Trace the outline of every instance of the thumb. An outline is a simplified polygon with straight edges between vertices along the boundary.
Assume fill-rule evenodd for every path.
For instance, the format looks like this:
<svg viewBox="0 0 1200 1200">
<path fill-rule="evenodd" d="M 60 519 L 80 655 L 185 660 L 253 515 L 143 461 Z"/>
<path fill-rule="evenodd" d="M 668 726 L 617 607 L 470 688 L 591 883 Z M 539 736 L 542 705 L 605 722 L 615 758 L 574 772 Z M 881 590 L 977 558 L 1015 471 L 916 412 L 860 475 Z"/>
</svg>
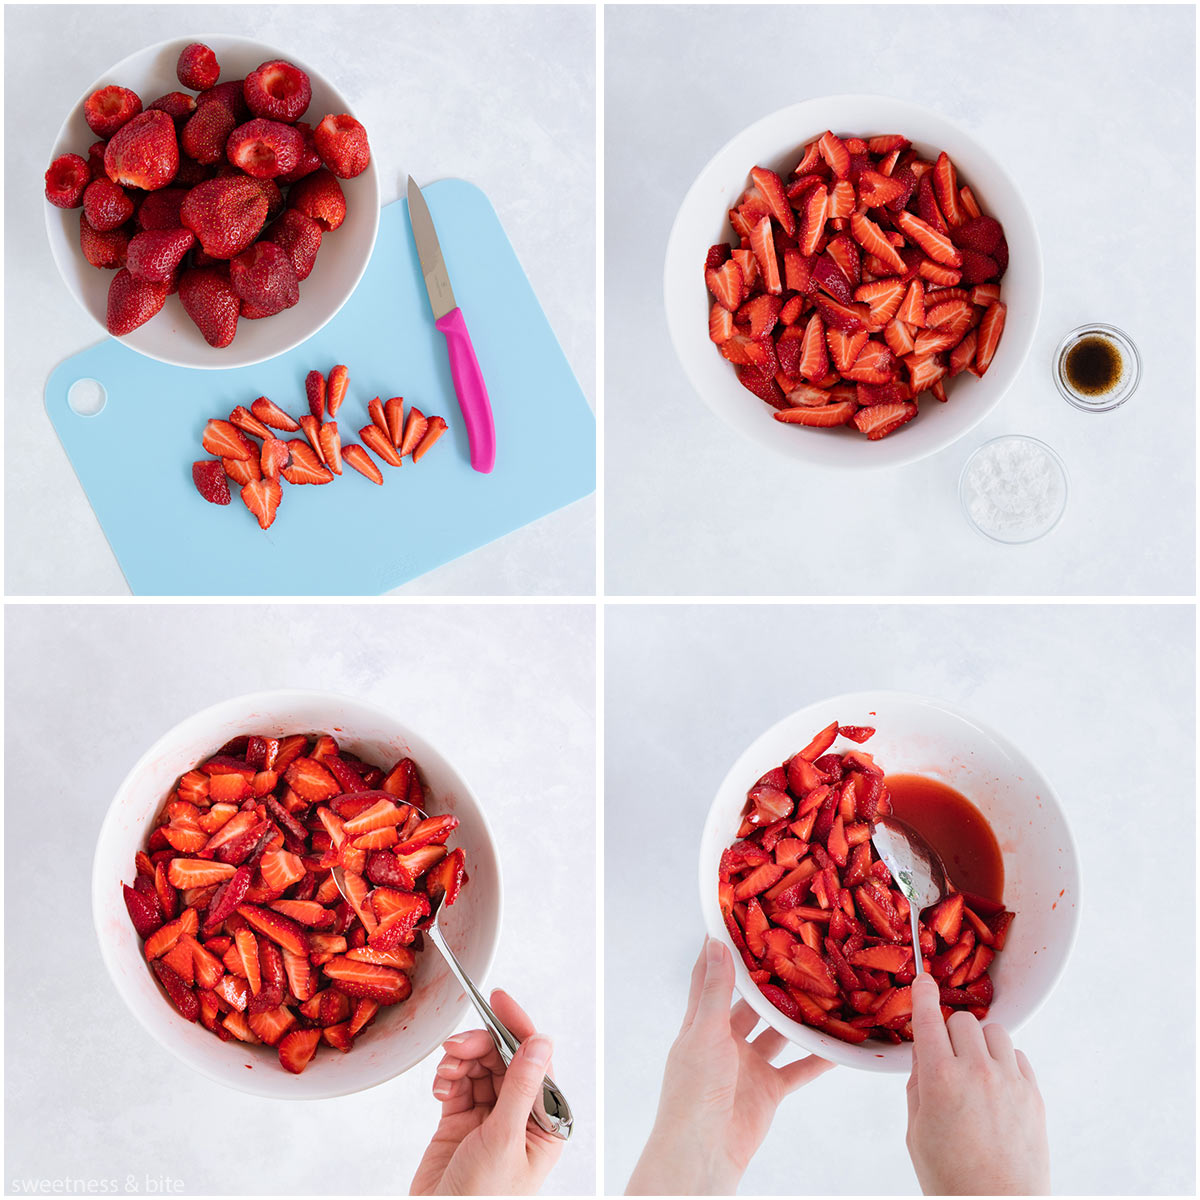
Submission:
<svg viewBox="0 0 1200 1200">
<path fill-rule="evenodd" d="M 540 1034 L 534 1034 L 522 1043 L 507 1068 L 489 1121 L 497 1125 L 505 1136 L 515 1138 L 524 1134 L 526 1124 L 536 1103 L 540 1101 L 544 1079 L 552 1053 L 552 1045 L 550 1039 Z"/>
</svg>

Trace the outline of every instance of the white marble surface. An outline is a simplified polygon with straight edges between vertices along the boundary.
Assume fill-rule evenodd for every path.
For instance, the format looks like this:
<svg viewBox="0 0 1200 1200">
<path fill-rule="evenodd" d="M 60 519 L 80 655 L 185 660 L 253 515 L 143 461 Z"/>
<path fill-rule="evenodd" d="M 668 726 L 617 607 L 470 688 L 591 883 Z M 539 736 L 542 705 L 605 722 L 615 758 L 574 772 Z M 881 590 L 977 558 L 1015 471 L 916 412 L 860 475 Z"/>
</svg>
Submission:
<svg viewBox="0 0 1200 1200">
<path fill-rule="evenodd" d="M 983 606 L 669 607 L 609 606 L 606 628 L 605 1187 L 621 1192 L 653 1121 L 663 1062 L 685 1008 L 688 976 L 704 932 L 696 895 L 696 857 L 702 824 L 717 786 L 743 748 L 779 718 L 825 696 L 873 688 L 911 690 L 955 702 L 1011 738 L 1049 776 L 1063 804 L 1080 853 L 1083 898 L 1078 942 L 1063 979 L 1040 1012 L 1015 1036 L 1036 1069 L 1048 1109 L 1054 1192 L 1061 1194 L 1187 1194 L 1195 1192 L 1195 810 L 1194 609 L 1190 606 Z M 905 1149 L 904 1078 L 837 1069 L 786 1101 L 742 1185 L 744 1194 L 905 1194 L 918 1190 Z"/>
<path fill-rule="evenodd" d="M 439 1054 L 374 1090 L 336 1100 L 281 1104 L 231 1091 L 192 1072 L 150 1038 L 120 1000 L 102 965 L 90 917 L 91 858 L 99 828 L 118 783 L 147 746 L 180 719 L 222 698 L 271 687 L 317 687 L 348 694 L 396 712 L 443 750 L 488 805 L 506 881 L 504 926 L 489 986 L 506 986 L 555 1040 L 555 1074 L 577 1113 L 576 1133 L 545 1189 L 554 1194 L 592 1193 L 595 1186 L 595 617 L 591 606 L 229 606 L 147 605 L 38 606 L 9 604 L 6 614 L 6 1193 L 21 1179 L 116 1179 L 170 1176 L 189 1194 L 404 1194 L 438 1115 L 429 1091 Z"/>
<path fill-rule="evenodd" d="M 56 364 L 104 336 L 68 294 L 54 266 L 43 231 L 42 175 L 61 121 L 88 83 L 135 48 L 171 37 L 218 32 L 260 38 L 323 66 L 367 125 L 382 172 L 383 204 L 398 198 L 406 174 L 427 180 L 457 175 L 480 186 L 493 203 L 586 395 L 594 405 L 595 355 L 595 16 L 591 6 L 183 6 L 12 6 L 6 10 L 6 497 L 6 591 L 23 595 L 128 594 L 127 586 L 43 409 L 42 384 Z M 588 498 L 402 587 L 404 594 L 589 594 L 595 583 L 594 499 Z M 43 69 L 51 51 L 55 70 Z"/>
<path fill-rule="evenodd" d="M 610 594 L 918 594 L 1191 595 L 1194 590 L 1194 280 L 1194 8 L 1190 6 L 804 6 L 745 8 L 617 6 L 606 9 L 605 213 L 606 277 L 606 588 Z M 662 307 L 661 274 L 667 235 L 687 188 L 718 147 L 758 118 L 810 96 L 879 92 L 932 107 L 976 134 L 1022 186 L 1043 242 L 1047 297 L 1030 358 L 1007 397 L 975 431 L 932 459 L 888 472 L 834 473 L 801 467 L 765 454 L 722 424 L 692 392 L 669 342 Z M 1062 525 L 1042 542 L 1022 548 L 989 544 L 965 523 L 956 496 L 957 475 L 971 451 L 990 437 L 1011 431 L 1039 436 L 1061 452 L 1072 478 L 1072 494 Z M 1048 365 L 1060 337 L 1094 319 L 1126 329 L 1140 348 L 1144 370 L 1140 390 L 1119 413 L 1079 414 L 1058 397 Z M 764 70 L 763 44 L 791 46 L 769 60 L 795 69 Z M 819 569 L 833 552 L 840 564 L 833 575 Z"/>
</svg>

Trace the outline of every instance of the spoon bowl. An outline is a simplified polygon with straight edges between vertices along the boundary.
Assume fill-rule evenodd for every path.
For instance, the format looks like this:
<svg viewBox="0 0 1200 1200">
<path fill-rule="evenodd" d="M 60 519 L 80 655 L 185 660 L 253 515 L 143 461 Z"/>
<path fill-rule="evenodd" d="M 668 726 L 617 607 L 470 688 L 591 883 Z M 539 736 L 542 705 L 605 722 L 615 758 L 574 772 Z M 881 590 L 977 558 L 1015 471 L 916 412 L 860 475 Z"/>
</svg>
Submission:
<svg viewBox="0 0 1200 1200">
<path fill-rule="evenodd" d="M 940 856 L 919 832 L 905 821 L 892 816 L 879 818 L 872 833 L 872 845 L 891 873 L 896 885 L 908 901 L 914 951 L 914 971 L 919 975 L 923 970 L 922 956 L 919 951 L 919 916 L 923 910 L 941 901 L 949 892 L 948 876 Z"/>
</svg>

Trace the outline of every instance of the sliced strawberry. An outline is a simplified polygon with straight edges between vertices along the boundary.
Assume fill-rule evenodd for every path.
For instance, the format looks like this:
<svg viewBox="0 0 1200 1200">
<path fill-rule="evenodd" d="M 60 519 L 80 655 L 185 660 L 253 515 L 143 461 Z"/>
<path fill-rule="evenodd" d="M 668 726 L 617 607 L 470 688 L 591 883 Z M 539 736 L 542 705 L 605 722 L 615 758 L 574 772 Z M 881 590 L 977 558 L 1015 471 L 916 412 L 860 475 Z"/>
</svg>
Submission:
<svg viewBox="0 0 1200 1200">
<path fill-rule="evenodd" d="M 271 436 L 270 430 L 249 411 L 243 406 L 237 406 L 230 414 L 229 419 L 230 423 L 243 432 L 259 438 L 266 438 Z"/>
<path fill-rule="evenodd" d="M 163 917 L 157 899 L 126 885 L 122 885 L 125 903 L 132 922 L 139 937 L 145 940 L 158 931 L 163 926 Z"/>
<path fill-rule="evenodd" d="M 155 959 L 150 965 L 172 1003 L 180 1014 L 188 1021 L 195 1022 L 199 1015 L 199 1002 L 195 993 L 173 968 L 160 959 Z"/>
<path fill-rule="evenodd" d="M 251 404 L 251 412 L 262 424 L 271 428 L 291 432 L 299 431 L 300 426 L 296 421 L 266 397 L 262 395 Z"/>
<path fill-rule="evenodd" d="M 282 477 L 294 485 L 322 485 L 333 481 L 333 474 L 321 462 L 317 454 L 308 443 L 297 440 L 293 440 L 286 443 L 290 456 L 290 463 L 281 470 Z M 309 416 L 304 421 L 313 420 Z"/>
<path fill-rule="evenodd" d="M 337 364 L 331 370 L 328 377 L 326 393 L 326 408 L 329 419 L 333 419 L 344 400 L 348 389 L 348 370 L 345 365 Z"/>
<path fill-rule="evenodd" d="M 241 499 L 257 520 L 262 530 L 268 529 L 274 521 L 282 496 L 278 481 L 262 479 L 249 482 L 241 490 Z"/>
<path fill-rule="evenodd" d="M 728 243 L 713 244 L 710 248 L 706 257 L 706 270 L 717 270 L 730 258 L 730 248 Z"/>
<path fill-rule="evenodd" d="M 202 444 L 207 452 L 223 459 L 246 460 L 257 456 L 257 450 L 241 432 L 229 421 L 213 419 L 207 422 L 202 438 Z"/>
<path fill-rule="evenodd" d="M 749 338 L 760 339 L 770 334 L 777 324 L 779 314 L 782 308 L 782 301 L 778 296 L 767 293 L 752 298 L 742 305 L 737 314 L 737 321 L 741 324 L 750 324 Z"/>
<path fill-rule="evenodd" d="M 751 366 L 738 366 L 735 372 L 739 382 L 746 388 L 766 403 L 777 409 L 785 407 L 787 403 L 783 392 L 771 371 Z"/>
<path fill-rule="evenodd" d="M 914 279 L 909 283 L 902 302 L 895 315 L 896 319 L 910 326 L 920 328 L 925 326 L 926 320 L 925 314 L 924 287 L 920 279 Z"/>
<path fill-rule="evenodd" d="M 899 371 L 899 362 L 885 344 L 879 341 L 869 340 L 860 352 L 852 366 L 841 372 L 848 379 L 871 384 L 883 384 L 891 381 Z"/>
<path fill-rule="evenodd" d="M 223 464 L 216 460 L 202 460 L 192 464 L 192 478 L 198 492 L 207 502 L 219 505 L 228 505 L 232 501 Z"/>
<path fill-rule="evenodd" d="M 909 212 L 903 211 L 895 215 L 896 223 L 900 230 L 936 262 L 951 267 L 961 266 L 961 255 L 948 236 L 936 230 L 920 218 Z"/>
<path fill-rule="evenodd" d="M 332 420 L 321 425 L 319 429 L 319 439 L 324 460 L 329 470 L 338 475 L 342 475 L 341 458 L 341 443 L 337 423 Z"/>
<path fill-rule="evenodd" d="M 372 1000 L 381 1005 L 392 1005 L 403 1001 L 411 994 L 412 986 L 408 976 L 402 972 L 391 968 L 370 963 L 359 962 L 343 957 L 336 957 L 324 965 L 323 970 L 327 977 L 334 981 L 334 987 L 348 996 Z"/>
<path fill-rule="evenodd" d="M 850 175 L 851 158 L 850 153 L 843 142 L 830 131 L 826 131 L 819 140 L 818 147 L 820 153 L 836 178 L 841 179 L 846 179 Z"/>
<path fill-rule="evenodd" d="M 861 328 L 852 332 L 834 328 L 826 328 L 826 342 L 830 352 L 834 369 L 840 372 L 850 368 L 869 339 L 869 334 Z"/>
<path fill-rule="evenodd" d="M 961 204 L 954 165 L 944 151 L 939 154 L 932 171 L 933 187 L 942 212 L 949 226 L 953 228 L 963 224 L 965 217 Z"/>
<path fill-rule="evenodd" d="M 850 333 L 855 333 L 865 330 L 869 309 L 864 305 L 839 303 L 830 297 L 819 295 L 814 300 L 821 314 L 827 329 Z"/>
<path fill-rule="evenodd" d="M 290 451 L 285 443 L 279 439 L 269 436 L 263 443 L 260 461 L 260 469 L 263 478 L 267 480 L 277 480 L 281 471 L 288 463 L 290 459 Z"/>
<path fill-rule="evenodd" d="M 866 302 L 869 306 L 869 319 L 872 324 L 881 328 L 886 326 L 897 314 L 906 292 L 903 282 L 898 278 L 890 278 L 860 285 L 854 292 L 853 299 L 860 302 Z"/>
<path fill-rule="evenodd" d="M 384 481 L 382 473 L 366 451 L 357 444 L 352 443 L 342 447 L 342 457 L 345 463 L 378 485 L 382 485 Z"/>
<path fill-rule="evenodd" d="M 751 178 L 773 217 L 778 221 L 785 232 L 790 235 L 794 235 L 796 230 L 795 216 L 786 196 L 781 178 L 775 172 L 763 167 L 754 167 L 751 172 Z"/>
<path fill-rule="evenodd" d="M 359 434 L 361 441 L 378 456 L 391 466 L 398 467 L 402 465 L 402 456 L 393 445 L 389 437 L 373 424 L 360 428 Z M 409 415 L 409 421 L 411 425 L 417 410 L 413 409 Z"/>
<path fill-rule="evenodd" d="M 826 345 L 824 324 L 819 312 L 814 312 L 805 327 L 797 373 L 811 382 L 824 378 L 829 372 L 829 358 Z"/>
<path fill-rule="evenodd" d="M 311 370 L 306 377 L 306 396 L 308 403 L 311 417 L 318 422 L 324 419 L 326 402 L 326 381 L 324 375 L 319 371 Z"/>
<path fill-rule="evenodd" d="M 783 423 L 798 424 L 819 427 L 830 427 L 846 424 L 853 416 L 856 406 L 853 400 L 821 407 L 807 408 L 803 407 L 791 408 L 774 413 L 775 418 Z"/>
<path fill-rule="evenodd" d="M 909 370 L 910 382 L 914 395 L 918 395 L 947 374 L 948 367 L 939 353 L 925 356 L 919 356 L 915 354 L 907 356 L 904 361 Z"/>
<path fill-rule="evenodd" d="M 727 341 L 734 335 L 734 317 L 732 312 L 719 303 L 713 303 L 710 311 L 709 330 L 710 340 L 719 345 Z"/>
<path fill-rule="evenodd" d="M 852 236 L 867 253 L 873 255 L 894 272 L 901 273 L 905 270 L 905 264 L 896 249 L 884 235 L 878 225 L 859 213 L 855 213 L 850 220 L 850 228 Z"/>
<path fill-rule="evenodd" d="M 995 301 L 986 310 L 978 328 L 978 339 L 974 365 L 971 369 L 980 377 L 986 373 L 1001 339 L 1006 317 L 1007 305 L 1000 301 Z"/>
<path fill-rule="evenodd" d="M 315 1055 L 321 1036 L 320 1029 L 292 1029 L 279 1043 L 279 1060 L 284 1069 L 295 1074 L 302 1073 Z"/>
<path fill-rule="evenodd" d="M 905 192 L 904 182 L 894 178 L 890 178 L 873 169 L 868 168 L 861 172 L 858 185 L 858 202 L 869 208 L 881 208 L 889 205 L 895 200 L 903 196 Z"/>
<path fill-rule="evenodd" d="M 717 269 L 706 270 L 705 275 L 706 284 L 718 303 L 732 312 L 740 306 L 744 295 L 744 284 L 741 268 L 732 259 Z"/>
<path fill-rule="evenodd" d="M 239 915 L 256 930 L 272 940 L 286 950 L 299 955 L 306 955 L 309 951 L 309 945 L 303 929 L 298 923 L 278 912 L 250 904 L 242 904 L 236 909 Z"/>
<path fill-rule="evenodd" d="M 829 194 L 825 187 L 819 186 L 812 189 L 805 197 L 802 217 L 798 233 L 798 250 L 806 256 L 814 256 L 818 251 L 828 213 Z"/>
<path fill-rule="evenodd" d="M 753 230 L 750 237 L 750 244 L 767 290 L 774 295 L 780 294 L 783 288 L 778 257 L 775 248 L 773 231 L 770 216 L 763 216 Z"/>
<path fill-rule="evenodd" d="M 963 338 L 951 351 L 949 361 L 949 373 L 951 377 L 958 375 L 974 363 L 977 344 L 977 330 L 971 330 Z"/>
</svg>

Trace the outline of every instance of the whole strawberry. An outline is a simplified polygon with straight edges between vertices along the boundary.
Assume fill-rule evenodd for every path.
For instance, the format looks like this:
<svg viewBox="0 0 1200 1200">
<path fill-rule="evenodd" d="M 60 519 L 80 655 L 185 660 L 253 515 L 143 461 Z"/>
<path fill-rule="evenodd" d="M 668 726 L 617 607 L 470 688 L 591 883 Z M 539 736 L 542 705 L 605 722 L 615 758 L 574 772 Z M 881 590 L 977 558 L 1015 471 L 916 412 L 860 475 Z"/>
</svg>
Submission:
<svg viewBox="0 0 1200 1200">
<path fill-rule="evenodd" d="M 311 100 L 311 85 L 307 74 L 294 65 L 283 60 L 271 60 L 262 64 L 245 78 L 243 91 L 246 103 L 255 116 L 289 123 L 297 121 L 305 112 Z"/>
<path fill-rule="evenodd" d="M 370 151 L 366 131 L 362 124 L 348 114 L 336 115 L 326 115 L 314 131 L 314 143 L 322 160 L 332 173 L 340 178 L 353 178 L 365 171 L 370 163 Z"/>
<path fill-rule="evenodd" d="M 215 53 L 203 43 L 191 43 L 181 51 L 176 68 L 177 77 L 183 86 L 194 91 L 202 91 L 213 87 L 219 78 L 220 68 Z"/>
<path fill-rule="evenodd" d="M 321 227 L 313 219 L 296 209 L 288 208 L 264 231 L 262 240 L 276 243 L 288 253 L 298 278 L 301 282 L 308 277 L 314 267 L 322 236 Z"/>
<path fill-rule="evenodd" d="M 175 91 L 166 94 L 146 105 L 146 110 L 160 110 L 166 112 L 175 122 L 178 129 L 196 109 L 195 97 L 187 93 Z"/>
<path fill-rule="evenodd" d="M 254 181 L 247 178 L 222 178 L 208 181 L 193 188 L 182 203 L 180 216 L 184 226 L 195 234 L 206 254 L 217 259 L 229 259 L 253 242 L 265 223 L 268 206 L 267 199 Z"/>
<path fill-rule="evenodd" d="M 119 337 L 129 334 L 157 314 L 162 308 L 168 294 L 168 283 L 149 282 L 135 279 L 127 268 L 121 268 L 113 278 L 110 284 L 107 306 L 107 327 L 110 333 Z"/>
<path fill-rule="evenodd" d="M 88 221 L 84 212 L 80 213 L 80 245 L 85 259 L 93 266 L 100 269 L 116 269 L 124 266 L 131 234 L 123 227 L 108 231 L 99 231 L 93 228 Z"/>
<path fill-rule="evenodd" d="M 316 222 L 324 233 L 338 229 L 346 217 L 346 205 L 344 193 L 337 179 L 326 169 L 322 169 L 295 183 L 289 191 L 288 204 Z"/>
<path fill-rule="evenodd" d="M 200 93 L 197 97 L 197 109 L 202 108 L 211 103 L 218 103 L 226 107 L 235 118 L 235 124 L 244 121 L 251 115 L 243 94 L 244 80 L 233 80 L 218 84 Z"/>
<path fill-rule="evenodd" d="M 187 194 L 187 189 L 172 187 L 150 193 L 141 201 L 136 214 L 136 223 L 141 230 L 167 230 L 181 228 L 180 211 L 183 200 Z"/>
<path fill-rule="evenodd" d="M 94 180 L 88 185 L 83 195 L 84 212 L 93 229 L 103 232 L 115 229 L 126 223 L 134 213 L 134 204 L 123 189 L 106 178 Z"/>
<path fill-rule="evenodd" d="M 127 251 L 126 266 L 135 278 L 151 282 L 170 282 L 176 269 L 195 241 L 194 235 L 185 229 L 142 231 L 131 239 Z"/>
<path fill-rule="evenodd" d="M 121 127 L 112 137 L 105 150 L 105 170 L 114 183 L 151 191 L 164 187 L 174 179 L 179 166 L 179 152 L 174 123 L 170 116 L 158 109 L 140 114 Z"/>
<path fill-rule="evenodd" d="M 223 104 L 215 103 L 201 106 L 189 117 L 180 134 L 180 144 L 183 151 L 190 159 L 205 165 L 216 164 L 224 159 L 226 142 L 236 123 L 235 115 Z"/>
<path fill-rule="evenodd" d="M 307 176 L 320 169 L 323 164 L 313 138 L 313 130 L 308 123 L 301 121 L 295 124 L 294 128 L 303 135 L 304 144 L 299 163 L 295 168 L 280 177 L 279 182 L 283 184 L 291 184 Z"/>
<path fill-rule="evenodd" d="M 260 241 L 240 253 L 230 262 L 230 283 L 241 300 L 259 315 L 272 315 L 295 305 L 299 298 L 299 286 L 296 271 L 287 252 L 274 242 Z"/>
<path fill-rule="evenodd" d="M 210 267 L 185 269 L 180 278 L 178 291 L 180 302 L 209 345 L 219 349 L 228 346 L 233 340 L 236 333 L 239 313 L 239 301 L 223 269 Z"/>
</svg>

